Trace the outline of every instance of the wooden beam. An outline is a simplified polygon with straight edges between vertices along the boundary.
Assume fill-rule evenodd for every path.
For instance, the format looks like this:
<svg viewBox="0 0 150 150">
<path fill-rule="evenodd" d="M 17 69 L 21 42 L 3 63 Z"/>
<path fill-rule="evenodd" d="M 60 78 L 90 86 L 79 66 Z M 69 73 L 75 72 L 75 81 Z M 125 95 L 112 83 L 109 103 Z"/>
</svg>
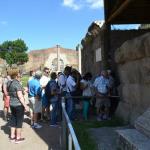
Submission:
<svg viewBox="0 0 150 150">
<path fill-rule="evenodd" d="M 134 1 L 135 0 L 125 0 L 117 10 L 115 11 L 114 12 L 108 19 L 107 21 L 106 19 L 106 24 L 110 23 L 110 25 L 112 21 L 120 14 L 127 8 L 130 3 Z"/>
<path fill-rule="evenodd" d="M 104 0 L 104 9 L 105 7 L 104 12 L 104 16 L 106 21 L 109 16 L 109 12 L 110 14 L 109 10 L 110 12 L 109 0 Z"/>
</svg>

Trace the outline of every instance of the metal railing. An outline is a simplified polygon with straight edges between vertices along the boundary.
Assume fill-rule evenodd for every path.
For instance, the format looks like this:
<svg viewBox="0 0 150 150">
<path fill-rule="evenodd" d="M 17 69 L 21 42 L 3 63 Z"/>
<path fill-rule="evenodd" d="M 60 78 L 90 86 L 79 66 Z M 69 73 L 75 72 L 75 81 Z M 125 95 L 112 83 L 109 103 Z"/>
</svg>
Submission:
<svg viewBox="0 0 150 150">
<path fill-rule="evenodd" d="M 62 136 L 61 141 L 62 149 L 65 150 L 72 150 L 74 146 L 74 150 L 81 150 L 80 146 L 78 142 L 77 138 L 72 125 L 67 113 L 65 107 L 65 99 L 66 98 L 62 97 L 62 104 L 61 102 L 62 108 Z"/>
<path fill-rule="evenodd" d="M 66 96 L 68 97 L 63 97 L 61 98 L 62 102 L 61 100 L 62 112 L 62 128 L 61 141 L 62 149 L 65 150 L 72 150 L 74 145 L 74 150 L 79 150 L 81 149 L 76 136 L 70 120 L 66 111 L 65 106 L 65 99 L 68 98 L 80 99 L 80 100 L 84 98 L 96 98 L 97 96 L 70 96 L 71 97 Z M 112 98 L 119 98 L 119 96 L 106 96 L 105 97 Z M 104 97 L 105 96 L 99 96 L 97 97 Z"/>
</svg>

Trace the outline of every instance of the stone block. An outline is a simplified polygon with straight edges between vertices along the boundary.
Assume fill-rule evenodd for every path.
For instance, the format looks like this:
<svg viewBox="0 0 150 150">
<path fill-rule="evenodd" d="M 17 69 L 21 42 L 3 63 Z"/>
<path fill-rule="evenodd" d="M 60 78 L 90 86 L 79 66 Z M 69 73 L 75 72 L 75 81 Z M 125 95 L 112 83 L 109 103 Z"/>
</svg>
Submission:
<svg viewBox="0 0 150 150">
<path fill-rule="evenodd" d="M 119 103 L 116 113 L 117 116 L 122 117 L 125 121 L 126 122 L 131 122 L 129 123 L 134 124 L 134 122 L 140 115 L 144 113 L 144 112 L 150 105 L 149 96 L 150 98 L 150 85 L 138 84 L 123 84 L 123 86 L 121 88 L 121 101 Z"/>
<path fill-rule="evenodd" d="M 150 84 L 150 58 L 148 57 L 149 58 L 145 58 L 141 60 L 140 59 L 139 66 L 139 71 L 141 72 L 139 72 L 141 76 L 141 83 L 144 84 Z"/>
<path fill-rule="evenodd" d="M 118 133 L 118 149 L 121 150 L 150 150 L 150 139 L 139 132 L 135 129 L 127 129 L 123 130 L 119 130 L 115 131 Z"/>
<path fill-rule="evenodd" d="M 144 114 L 137 118 L 137 120 L 135 122 L 135 127 L 136 129 L 150 138 L 150 107 L 146 112 L 142 113 Z"/>
<path fill-rule="evenodd" d="M 130 119 L 131 109 L 130 105 L 124 101 L 122 101 L 124 100 L 120 101 L 116 111 L 116 116 L 117 116 L 121 118 L 123 118 L 125 123 L 128 123 Z"/>
<path fill-rule="evenodd" d="M 118 68 L 119 68 L 118 70 L 120 77 L 121 82 L 123 83 L 130 84 L 128 83 L 132 84 L 137 83 L 135 84 L 140 83 L 141 83 L 141 75 L 140 68 L 139 68 L 141 65 L 141 61 L 137 60 L 136 61 L 128 62 L 124 64 L 120 64 Z"/>
<path fill-rule="evenodd" d="M 148 34 L 145 34 L 134 39 L 130 40 L 127 41 L 123 43 L 121 47 L 116 50 L 115 55 L 115 59 L 117 63 L 122 64 L 126 62 L 136 60 L 141 59 L 145 57 L 150 56 L 149 42 L 150 40 L 150 33 L 146 33 Z"/>
</svg>

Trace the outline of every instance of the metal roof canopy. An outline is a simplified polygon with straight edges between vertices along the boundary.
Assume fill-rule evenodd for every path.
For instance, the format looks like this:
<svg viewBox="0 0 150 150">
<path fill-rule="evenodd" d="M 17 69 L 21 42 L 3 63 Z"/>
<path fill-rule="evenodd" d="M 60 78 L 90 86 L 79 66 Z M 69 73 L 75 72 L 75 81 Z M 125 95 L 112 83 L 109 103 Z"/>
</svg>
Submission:
<svg viewBox="0 0 150 150">
<path fill-rule="evenodd" d="M 108 24 L 146 24 L 150 23 L 150 0 L 104 0 L 104 5 L 105 23 Z"/>
</svg>

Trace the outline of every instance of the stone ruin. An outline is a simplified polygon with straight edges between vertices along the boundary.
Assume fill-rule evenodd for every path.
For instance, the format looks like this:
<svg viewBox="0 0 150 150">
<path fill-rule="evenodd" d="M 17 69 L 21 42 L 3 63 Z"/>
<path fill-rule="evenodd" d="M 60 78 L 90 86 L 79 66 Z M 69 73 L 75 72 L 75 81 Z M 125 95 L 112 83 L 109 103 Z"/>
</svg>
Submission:
<svg viewBox="0 0 150 150">
<path fill-rule="evenodd" d="M 132 40 L 129 40 L 124 43 L 121 47 L 117 49 L 115 54 L 115 58 L 118 68 L 118 72 L 120 79 L 120 83 L 121 83 L 119 88 L 121 99 L 116 114 L 117 115 L 121 117 L 127 122 L 134 126 L 134 128 L 130 129 L 119 130 L 117 131 L 118 135 L 118 149 L 121 150 L 150 150 L 150 33 L 148 33 L 143 35 Z"/>
<path fill-rule="evenodd" d="M 121 98 L 116 114 L 123 118 L 126 122 L 128 122 L 133 125 L 135 120 L 146 110 L 150 107 L 150 33 L 147 33 L 143 35 L 134 39 L 126 41 L 121 47 L 117 49 L 115 54 L 115 58 L 118 68 L 118 73 L 120 78 L 120 82 L 119 91 Z"/>
<path fill-rule="evenodd" d="M 119 150 L 150 150 L 150 107 L 148 110 L 139 117 L 137 119 L 134 124 L 135 129 L 131 129 L 117 130 L 118 135 L 118 139 L 117 146 Z"/>
</svg>

